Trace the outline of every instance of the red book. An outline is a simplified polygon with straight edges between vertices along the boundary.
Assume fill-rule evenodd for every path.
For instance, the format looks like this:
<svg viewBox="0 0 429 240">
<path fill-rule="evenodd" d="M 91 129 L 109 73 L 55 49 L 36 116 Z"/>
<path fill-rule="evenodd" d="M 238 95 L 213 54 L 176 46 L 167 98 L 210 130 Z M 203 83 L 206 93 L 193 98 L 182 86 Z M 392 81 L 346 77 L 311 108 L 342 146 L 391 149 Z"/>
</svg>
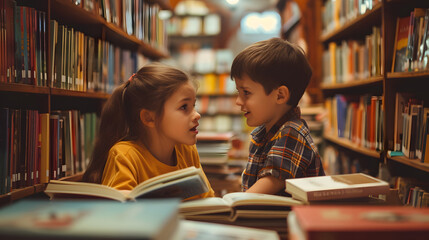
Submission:
<svg viewBox="0 0 429 240">
<path fill-rule="evenodd" d="M 317 205 L 319 206 L 294 206 L 292 213 L 288 216 L 289 235 L 289 239 L 300 239 L 300 236 L 308 240 L 317 239 L 328 239 L 332 240 L 341 239 L 387 239 L 391 240 L 400 239 L 427 239 L 429 235 L 429 208 L 415 208 L 400 206 L 327 206 Z"/>
</svg>

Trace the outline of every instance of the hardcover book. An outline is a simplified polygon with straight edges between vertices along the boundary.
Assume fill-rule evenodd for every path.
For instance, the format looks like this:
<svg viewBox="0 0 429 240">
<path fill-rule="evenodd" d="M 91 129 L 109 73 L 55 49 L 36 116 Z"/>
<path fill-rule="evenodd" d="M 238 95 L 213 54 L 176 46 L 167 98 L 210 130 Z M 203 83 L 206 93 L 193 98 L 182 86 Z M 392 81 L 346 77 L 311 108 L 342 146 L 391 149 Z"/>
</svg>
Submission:
<svg viewBox="0 0 429 240">
<path fill-rule="evenodd" d="M 51 199 L 55 198 L 74 197 L 88 197 L 105 198 L 123 202 L 133 200 L 140 198 L 153 198 L 176 197 L 184 199 L 200 194 L 204 193 L 208 191 L 208 187 L 203 177 L 203 173 L 201 168 L 189 167 L 188 168 L 182 169 L 157 176 L 149 179 L 141 183 L 130 192 L 120 191 L 104 185 L 92 183 L 67 181 L 51 180 L 47 186 L 45 192 Z"/>
<path fill-rule="evenodd" d="M 293 240 L 304 239 L 310 240 L 317 239 L 332 239 L 330 240 L 342 239 L 426 239 L 429 234 L 429 209 L 421 208 L 422 209 L 400 206 L 295 206 L 292 211 L 287 220 L 289 232 L 289 239 Z"/>
<path fill-rule="evenodd" d="M 322 176 L 290 179 L 286 179 L 286 187 L 285 191 L 291 194 L 293 198 L 306 202 L 316 201 L 345 199 L 350 198 L 361 198 L 373 195 L 387 194 L 389 190 L 389 184 L 386 182 L 363 173 L 354 173 L 352 174 L 347 174 L 327 176 Z"/>
<path fill-rule="evenodd" d="M 302 202 L 288 197 L 256 193 L 234 192 L 226 194 L 221 198 L 217 197 L 200 199 L 181 203 L 179 207 L 179 213 L 189 220 L 199 220 L 233 222 L 240 218 L 250 219 L 251 218 L 263 219 L 286 218 L 291 209 L 291 206 L 302 205 Z"/>
<path fill-rule="evenodd" d="M 46 239 L 169 239 L 177 228 L 178 224 L 177 206 L 179 202 L 178 199 L 165 199 L 149 200 L 145 199 L 137 202 L 120 203 L 111 201 L 97 201 L 93 200 L 87 201 L 60 201 L 22 200 L 6 207 L 0 209 L 0 239 Z"/>
<path fill-rule="evenodd" d="M 181 220 L 179 224 L 178 230 L 174 236 L 173 240 L 192 240 L 196 239 L 200 240 L 227 239 L 253 240 L 256 239 L 272 240 L 276 240 L 280 239 L 276 231 L 270 230 L 260 229 L 222 224 L 204 222 L 184 220 Z"/>
</svg>

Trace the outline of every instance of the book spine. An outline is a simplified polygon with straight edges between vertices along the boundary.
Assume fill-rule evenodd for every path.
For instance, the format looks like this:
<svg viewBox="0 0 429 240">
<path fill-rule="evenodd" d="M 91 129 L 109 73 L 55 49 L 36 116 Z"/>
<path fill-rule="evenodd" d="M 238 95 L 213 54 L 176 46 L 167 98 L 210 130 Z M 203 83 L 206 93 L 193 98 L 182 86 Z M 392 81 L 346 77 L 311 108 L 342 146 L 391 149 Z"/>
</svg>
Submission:
<svg viewBox="0 0 429 240">
<path fill-rule="evenodd" d="M 340 199 L 355 198 L 364 196 L 368 196 L 377 194 L 377 195 L 383 192 L 385 192 L 386 188 L 387 187 L 382 187 L 378 186 L 376 187 L 359 188 L 341 189 L 328 190 L 309 192 L 307 195 L 307 201 L 316 201 L 331 200 Z"/>
</svg>

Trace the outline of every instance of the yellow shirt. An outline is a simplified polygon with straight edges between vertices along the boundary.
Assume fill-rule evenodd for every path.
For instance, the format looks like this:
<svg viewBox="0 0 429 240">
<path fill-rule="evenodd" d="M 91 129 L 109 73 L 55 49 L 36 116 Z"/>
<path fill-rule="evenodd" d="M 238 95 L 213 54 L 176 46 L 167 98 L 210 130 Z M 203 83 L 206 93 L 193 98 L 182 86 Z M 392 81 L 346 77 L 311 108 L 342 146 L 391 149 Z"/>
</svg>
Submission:
<svg viewBox="0 0 429 240">
<path fill-rule="evenodd" d="M 109 153 L 103 174 L 102 180 L 102 184 L 112 187 L 119 190 L 131 190 L 140 183 L 146 180 L 159 175 L 192 166 L 200 168 L 199 156 L 195 145 L 191 146 L 187 145 L 176 145 L 175 148 L 177 163 L 175 166 L 170 166 L 163 163 L 158 160 L 149 152 L 145 146 L 141 146 L 131 141 L 122 141 L 117 143 L 110 149 Z M 193 197 L 188 199 L 213 197 L 214 193 L 206 176 L 204 174 L 204 179 L 209 187 L 209 191 L 205 193 Z"/>
</svg>

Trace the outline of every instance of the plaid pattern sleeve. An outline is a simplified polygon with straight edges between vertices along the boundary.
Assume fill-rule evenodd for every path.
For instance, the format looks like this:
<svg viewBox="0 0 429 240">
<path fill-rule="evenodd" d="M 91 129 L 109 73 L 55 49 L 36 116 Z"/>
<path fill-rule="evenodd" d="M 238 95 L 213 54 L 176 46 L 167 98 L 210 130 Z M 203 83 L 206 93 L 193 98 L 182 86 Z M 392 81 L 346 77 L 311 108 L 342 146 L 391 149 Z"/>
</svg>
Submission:
<svg viewBox="0 0 429 240">
<path fill-rule="evenodd" d="M 320 156 L 314 144 L 305 121 L 300 118 L 288 121 L 282 125 L 272 137 L 264 141 L 262 136 L 265 132 L 263 127 L 255 129 L 252 133 L 252 138 L 249 151 L 249 157 L 247 165 L 242 176 L 242 180 L 243 191 L 245 191 L 253 185 L 260 178 L 270 175 L 282 180 L 290 178 L 295 178 L 313 176 L 324 175 L 323 166 L 322 168 Z"/>
</svg>

